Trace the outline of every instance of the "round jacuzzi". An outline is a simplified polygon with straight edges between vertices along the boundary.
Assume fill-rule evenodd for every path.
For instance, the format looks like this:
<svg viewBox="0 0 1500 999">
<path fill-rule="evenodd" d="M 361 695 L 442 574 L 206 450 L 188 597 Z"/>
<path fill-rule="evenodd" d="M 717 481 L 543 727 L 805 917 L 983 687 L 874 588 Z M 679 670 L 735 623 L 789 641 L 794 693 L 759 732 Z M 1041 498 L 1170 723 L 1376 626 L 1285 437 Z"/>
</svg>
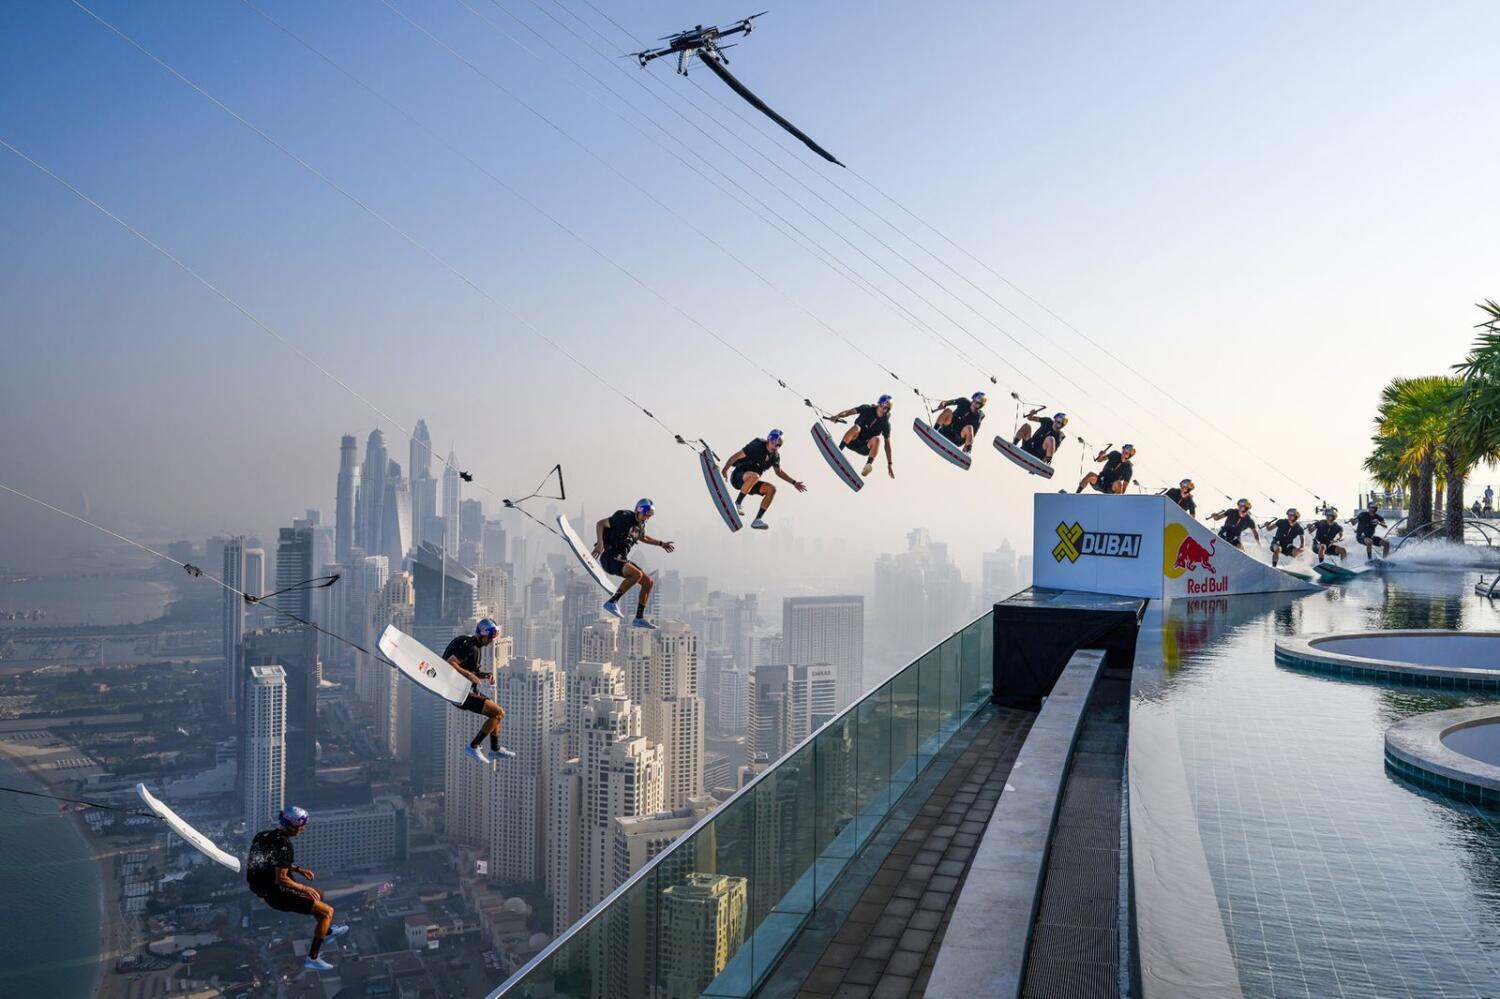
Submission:
<svg viewBox="0 0 1500 999">
<path fill-rule="evenodd" d="M 1279 664 L 1339 676 L 1359 677 L 1388 682 L 1458 689 L 1500 690 L 1500 632 L 1461 632 L 1449 630 L 1396 630 L 1388 631 L 1341 633 L 1277 640 L 1275 656 Z"/>
<path fill-rule="evenodd" d="M 1388 729 L 1385 735 L 1385 756 L 1388 769 L 1401 777 L 1427 788 L 1467 800 L 1500 806 L 1500 706 L 1491 705 L 1427 713 L 1415 716 Z"/>
</svg>

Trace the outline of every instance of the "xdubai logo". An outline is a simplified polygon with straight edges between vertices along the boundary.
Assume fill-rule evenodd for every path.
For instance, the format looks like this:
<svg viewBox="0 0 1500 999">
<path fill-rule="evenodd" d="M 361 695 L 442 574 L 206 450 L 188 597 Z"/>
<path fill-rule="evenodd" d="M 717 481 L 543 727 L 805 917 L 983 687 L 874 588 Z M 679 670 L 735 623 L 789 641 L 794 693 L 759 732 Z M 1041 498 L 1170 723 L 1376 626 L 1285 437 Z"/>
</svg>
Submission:
<svg viewBox="0 0 1500 999">
<path fill-rule="evenodd" d="M 436 669 L 425 661 L 421 661 L 419 664 L 419 670 L 423 672 L 431 678 L 435 678 L 437 674 Z"/>
<path fill-rule="evenodd" d="M 1095 531 L 1085 531 L 1077 521 L 1070 525 L 1060 521 L 1055 530 L 1060 542 L 1052 549 L 1053 558 L 1060 563 L 1066 560 L 1072 563 L 1085 556 L 1120 558 L 1137 558 L 1140 552 L 1141 534 Z"/>
</svg>

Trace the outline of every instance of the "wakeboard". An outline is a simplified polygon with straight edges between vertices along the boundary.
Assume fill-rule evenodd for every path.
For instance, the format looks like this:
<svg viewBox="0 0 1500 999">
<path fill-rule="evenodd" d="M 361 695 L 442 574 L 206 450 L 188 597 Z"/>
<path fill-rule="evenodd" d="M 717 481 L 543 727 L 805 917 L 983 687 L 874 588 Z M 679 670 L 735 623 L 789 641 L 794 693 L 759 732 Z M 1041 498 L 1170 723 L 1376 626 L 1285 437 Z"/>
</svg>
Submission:
<svg viewBox="0 0 1500 999">
<path fill-rule="evenodd" d="M 993 442 L 995 449 L 1011 461 L 1031 474 L 1047 478 L 1052 478 L 1054 471 L 1054 467 L 1000 436 L 996 435 Z"/>
<path fill-rule="evenodd" d="M 821 421 L 813 425 L 811 432 L 818 451 L 835 473 L 848 487 L 857 492 L 861 490 L 864 484 L 863 479 L 849 461 L 830 432 Z"/>
<path fill-rule="evenodd" d="M 913 420 L 913 430 L 925 444 L 941 457 L 963 470 L 969 470 L 973 457 L 919 417 Z"/>
<path fill-rule="evenodd" d="M 378 646 L 381 652 L 400 669 L 403 674 L 426 690 L 456 705 L 462 705 L 472 690 L 471 682 L 437 654 L 428 649 L 415 639 L 392 626 L 387 626 L 380 636 Z"/>
<path fill-rule="evenodd" d="M 190 825 L 151 793 L 143 783 L 137 783 L 135 790 L 143 803 L 173 831 L 210 860 L 237 873 L 241 870 L 241 861 L 217 846 L 213 841 Z"/>
<path fill-rule="evenodd" d="M 742 517 L 734 505 L 729 486 L 719 471 L 717 458 L 704 441 L 704 450 L 699 452 L 700 466 L 703 476 L 716 510 L 731 532 L 738 532 L 743 526 Z"/>
<path fill-rule="evenodd" d="M 556 521 L 559 532 L 566 545 L 590 577 L 608 594 L 612 594 L 617 587 L 592 553 L 592 547 L 584 544 L 564 514 L 559 514 Z"/>
</svg>

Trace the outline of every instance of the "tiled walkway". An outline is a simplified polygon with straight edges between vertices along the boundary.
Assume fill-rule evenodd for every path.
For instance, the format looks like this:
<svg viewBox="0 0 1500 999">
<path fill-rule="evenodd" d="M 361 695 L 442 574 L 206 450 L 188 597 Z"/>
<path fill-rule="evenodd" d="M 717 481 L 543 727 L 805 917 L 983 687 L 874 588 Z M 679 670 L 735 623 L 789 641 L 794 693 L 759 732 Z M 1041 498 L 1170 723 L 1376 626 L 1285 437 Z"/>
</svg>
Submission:
<svg viewBox="0 0 1500 999">
<path fill-rule="evenodd" d="M 841 925 L 825 925 L 821 928 L 832 937 L 800 982 L 799 998 L 820 999 L 831 996 L 852 999 L 901 999 L 922 994 L 951 911 L 976 846 L 996 804 L 1034 715 L 1020 710 L 990 707 L 982 724 L 902 830 L 900 817 L 892 817 L 883 833 L 898 837 L 845 915 Z M 762 993 L 786 994 L 786 975 L 778 973 L 779 987 Z M 801 963 L 790 957 L 781 969 L 792 975 Z"/>
<path fill-rule="evenodd" d="M 1064 788 L 1049 852 L 1040 906 L 1033 929 L 1023 996 L 1029 999 L 1110 999 L 1120 994 L 1120 913 L 1121 781 L 1127 743 L 1130 672 L 1108 668 L 1101 674 L 1085 712 Z"/>
</svg>

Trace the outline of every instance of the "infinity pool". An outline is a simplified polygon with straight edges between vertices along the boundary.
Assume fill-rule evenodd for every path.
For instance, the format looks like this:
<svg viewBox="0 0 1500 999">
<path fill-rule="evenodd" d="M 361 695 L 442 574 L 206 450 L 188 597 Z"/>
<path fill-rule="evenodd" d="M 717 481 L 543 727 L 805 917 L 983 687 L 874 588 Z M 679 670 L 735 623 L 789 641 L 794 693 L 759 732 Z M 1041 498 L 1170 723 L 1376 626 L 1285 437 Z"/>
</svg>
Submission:
<svg viewBox="0 0 1500 999">
<path fill-rule="evenodd" d="M 1130 817 L 1140 971 L 1146 995 L 1351 996 L 1500 996 L 1500 813 L 1425 792 L 1389 774 L 1384 764 L 1384 729 L 1414 714 L 1489 702 L 1490 696 L 1355 681 L 1281 668 L 1272 654 L 1276 637 L 1389 628 L 1500 628 L 1500 608 L 1473 595 L 1477 574 L 1393 572 L 1299 598 L 1244 597 L 1184 601 L 1153 610 L 1137 656 L 1130 727 Z"/>
</svg>

